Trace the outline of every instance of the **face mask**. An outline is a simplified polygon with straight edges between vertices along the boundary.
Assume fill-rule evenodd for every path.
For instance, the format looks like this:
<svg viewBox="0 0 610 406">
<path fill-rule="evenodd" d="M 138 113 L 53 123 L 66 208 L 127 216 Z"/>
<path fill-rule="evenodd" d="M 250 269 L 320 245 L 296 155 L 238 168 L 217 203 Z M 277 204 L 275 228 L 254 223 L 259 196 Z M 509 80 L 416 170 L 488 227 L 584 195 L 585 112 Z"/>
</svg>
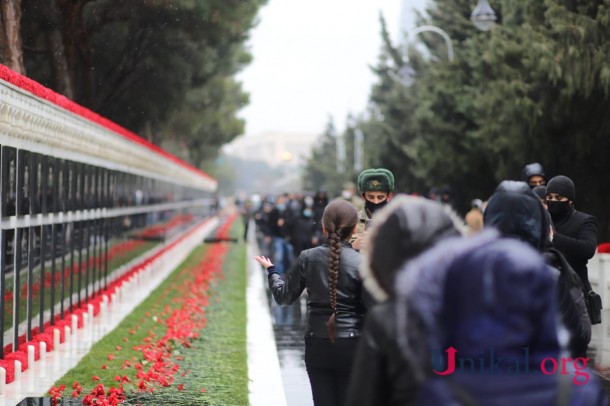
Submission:
<svg viewBox="0 0 610 406">
<path fill-rule="evenodd" d="M 351 199 L 352 197 L 352 193 L 350 191 L 346 190 L 345 190 L 343 191 L 342 192 L 342 197 L 347 200 Z"/>
<path fill-rule="evenodd" d="M 548 210 L 552 217 L 554 218 L 563 216 L 569 212 L 571 206 L 570 205 L 569 201 L 547 201 Z"/>
<path fill-rule="evenodd" d="M 313 215 L 313 213 L 311 209 L 307 209 L 303 210 L 303 216 L 307 218 L 311 218 Z"/>
<path fill-rule="evenodd" d="M 367 200 L 365 202 L 365 208 L 372 213 L 374 213 L 378 210 L 382 208 L 387 204 L 387 200 L 384 201 L 376 204 Z"/>
</svg>

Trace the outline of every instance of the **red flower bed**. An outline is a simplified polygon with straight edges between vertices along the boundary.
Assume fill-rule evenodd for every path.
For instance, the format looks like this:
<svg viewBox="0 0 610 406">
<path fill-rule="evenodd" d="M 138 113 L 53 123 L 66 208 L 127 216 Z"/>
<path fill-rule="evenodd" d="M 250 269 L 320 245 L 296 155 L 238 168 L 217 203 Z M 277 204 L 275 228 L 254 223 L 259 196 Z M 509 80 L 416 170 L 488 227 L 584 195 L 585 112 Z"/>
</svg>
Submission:
<svg viewBox="0 0 610 406">
<path fill-rule="evenodd" d="M 35 353 L 35 360 L 38 360 L 40 357 L 40 351 L 39 342 L 31 341 L 20 345 L 18 349 L 18 351 L 24 353 L 27 357 L 28 351 L 28 346 L 32 345 L 34 347 Z"/>
<path fill-rule="evenodd" d="M 131 348 L 141 352 L 141 361 L 122 361 L 122 369 L 132 370 L 132 375 L 115 376 L 119 386 L 107 388 L 99 383 L 92 391 L 83 398 L 83 405 L 117 405 L 125 399 L 124 385 L 131 384 L 141 392 L 154 392 L 155 388 L 171 386 L 180 367 L 177 361 L 182 358 L 173 355 L 175 348 L 190 348 L 190 343 L 199 336 L 199 332 L 206 326 L 205 309 L 208 303 L 208 290 L 210 281 L 220 276 L 224 256 L 228 248 L 225 243 L 213 245 L 195 268 L 182 271 L 194 275 L 193 279 L 179 288 L 181 293 L 173 308 L 166 307 L 159 317 L 155 315 L 155 321 L 165 324 L 165 334 L 157 337 L 153 332 Z M 232 223 L 236 216 L 232 216 L 217 232 L 219 238 L 227 238 Z M 49 392 L 55 401 L 62 397 L 65 387 L 53 388 Z M 113 291 L 121 283 L 132 275 L 131 271 L 110 285 L 108 291 Z M 82 395 L 79 383 L 74 383 L 72 395 L 76 397 Z M 136 272 L 148 265 L 153 258 L 139 265 L 134 271 Z M 107 355 L 108 364 L 114 362 L 114 353 Z M 180 242 L 176 241 L 165 248 L 169 249 Z M 107 364 L 99 366 L 101 370 L 108 369 Z M 115 351 L 121 351 L 121 345 L 117 344 Z M 134 326 L 133 334 L 140 326 Z M 94 381 L 100 378 L 92 376 Z M 124 338 L 123 342 L 129 341 Z"/>
<path fill-rule="evenodd" d="M 12 360 L 0 360 L 0 367 L 3 367 L 6 371 L 6 384 L 11 383 L 15 380 L 15 376 L 14 361 Z"/>
<path fill-rule="evenodd" d="M 21 362 L 21 372 L 25 371 L 28 367 L 28 360 L 27 353 L 20 350 L 19 350 L 6 355 L 3 359 L 10 362 L 13 362 L 17 360 Z"/>
<path fill-rule="evenodd" d="M 46 345 L 46 349 L 48 353 L 54 349 L 54 337 L 52 332 L 50 332 L 46 331 L 46 332 L 38 334 L 37 335 L 33 337 L 32 341 L 40 343 L 40 342 L 44 342 Z"/>
<path fill-rule="evenodd" d="M 148 239 L 161 239 L 165 237 L 165 235 L 170 234 L 176 228 L 185 224 L 189 224 L 193 220 L 194 216 L 190 214 L 176 216 L 166 223 L 149 227 L 142 231 L 136 234 L 135 237 L 139 238 Z"/>
</svg>

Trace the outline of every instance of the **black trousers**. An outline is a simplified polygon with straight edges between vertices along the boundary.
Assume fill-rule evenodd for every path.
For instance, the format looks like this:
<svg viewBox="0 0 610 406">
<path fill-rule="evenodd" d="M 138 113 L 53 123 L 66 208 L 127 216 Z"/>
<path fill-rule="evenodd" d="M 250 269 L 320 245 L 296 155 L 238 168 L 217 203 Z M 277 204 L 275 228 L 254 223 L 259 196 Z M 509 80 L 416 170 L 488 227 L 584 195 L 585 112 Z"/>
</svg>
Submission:
<svg viewBox="0 0 610 406">
<path fill-rule="evenodd" d="M 316 406 L 345 406 L 345 401 L 352 365 L 356 350 L 358 338 L 337 338 L 334 344 L 328 339 L 307 337 L 305 341 L 305 363 L 311 386 L 314 404 Z"/>
</svg>

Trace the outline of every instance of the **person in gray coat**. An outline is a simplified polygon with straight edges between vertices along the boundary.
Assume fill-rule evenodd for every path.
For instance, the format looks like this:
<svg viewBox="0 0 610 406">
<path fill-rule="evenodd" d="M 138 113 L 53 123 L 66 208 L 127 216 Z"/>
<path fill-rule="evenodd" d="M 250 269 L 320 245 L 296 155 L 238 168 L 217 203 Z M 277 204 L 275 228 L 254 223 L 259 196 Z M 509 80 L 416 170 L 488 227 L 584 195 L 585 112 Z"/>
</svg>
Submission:
<svg viewBox="0 0 610 406">
<path fill-rule="evenodd" d="M 395 274 L 413 259 L 442 240 L 460 235 L 464 228 L 461 219 L 447 207 L 437 202 L 419 197 L 397 195 L 389 204 L 376 215 L 374 223 L 369 232 L 368 249 L 363 256 L 363 264 L 360 269 L 365 286 L 379 302 L 368 313 L 354 363 L 346 404 L 351 406 L 404 405 L 413 401 L 417 393 L 418 387 L 412 375 L 410 366 L 399 354 L 396 332 L 396 319 L 393 300 L 394 282 Z"/>
</svg>

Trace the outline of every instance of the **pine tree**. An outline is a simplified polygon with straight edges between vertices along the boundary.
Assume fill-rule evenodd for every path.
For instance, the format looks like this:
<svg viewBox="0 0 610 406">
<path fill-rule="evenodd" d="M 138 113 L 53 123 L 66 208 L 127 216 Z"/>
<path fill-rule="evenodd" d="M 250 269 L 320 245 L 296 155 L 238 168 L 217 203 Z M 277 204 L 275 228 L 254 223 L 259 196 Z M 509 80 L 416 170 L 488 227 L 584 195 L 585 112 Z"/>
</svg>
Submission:
<svg viewBox="0 0 610 406">
<path fill-rule="evenodd" d="M 610 215 L 603 207 L 610 194 L 598 175 L 609 172 L 608 120 L 610 71 L 609 44 L 610 2 L 606 0 L 577 2 L 566 0 L 550 0 L 535 2 L 524 0 L 491 1 L 500 23 L 490 32 L 479 32 L 467 21 L 472 9 L 471 1 L 435 0 L 418 22 L 440 27 L 451 36 L 455 50 L 455 60 L 449 64 L 443 56 L 447 49 L 439 35 L 422 33 L 416 40 L 428 47 L 427 55 L 410 46 L 408 62 L 412 80 L 406 85 L 391 79 L 404 65 L 403 55 L 387 41 L 376 71 L 380 82 L 372 88 L 372 114 L 366 125 L 374 129 L 377 144 L 391 145 L 384 151 L 379 150 L 377 158 L 389 166 L 402 162 L 404 169 L 398 177 L 407 176 L 422 190 L 432 186 L 447 183 L 460 193 L 463 208 L 472 197 L 487 198 L 502 179 L 520 179 L 522 166 L 536 160 L 544 164 L 548 175 L 564 174 L 573 178 L 578 188 L 577 207 L 596 215 L 600 221 L 602 239 L 610 236 Z"/>
<path fill-rule="evenodd" d="M 337 196 L 341 193 L 343 183 L 346 180 L 344 171 L 339 170 L 340 166 L 337 159 L 338 136 L 332 118 L 329 119 L 324 132 L 320 138 L 319 144 L 313 148 L 311 156 L 307 162 L 303 172 L 303 184 L 306 190 L 313 192 L 324 190 L 330 198 Z"/>
<path fill-rule="evenodd" d="M 243 122 L 235 114 L 247 103 L 248 97 L 233 76 L 252 59 L 244 47 L 258 11 L 267 0 L 244 1 L 236 0 L 175 0 L 170 2 L 163 0 L 138 1 L 106 0 L 55 1 L 23 0 L 22 28 L 25 60 L 28 76 L 158 144 L 167 143 L 186 147 L 184 157 L 199 166 L 203 160 L 215 156 L 220 145 L 229 141 L 243 131 Z"/>
</svg>

